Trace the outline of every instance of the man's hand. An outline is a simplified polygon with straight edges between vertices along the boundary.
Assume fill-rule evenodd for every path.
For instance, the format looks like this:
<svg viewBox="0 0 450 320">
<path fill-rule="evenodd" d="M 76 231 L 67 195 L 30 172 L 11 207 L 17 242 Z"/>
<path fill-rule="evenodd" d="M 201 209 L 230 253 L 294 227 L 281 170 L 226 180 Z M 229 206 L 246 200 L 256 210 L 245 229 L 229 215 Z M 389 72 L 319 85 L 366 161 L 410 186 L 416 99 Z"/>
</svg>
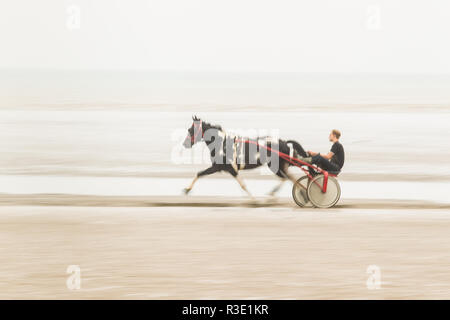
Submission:
<svg viewBox="0 0 450 320">
<path fill-rule="evenodd" d="M 309 151 L 306 152 L 311 156 L 314 156 L 318 154 L 317 152 Z"/>
</svg>

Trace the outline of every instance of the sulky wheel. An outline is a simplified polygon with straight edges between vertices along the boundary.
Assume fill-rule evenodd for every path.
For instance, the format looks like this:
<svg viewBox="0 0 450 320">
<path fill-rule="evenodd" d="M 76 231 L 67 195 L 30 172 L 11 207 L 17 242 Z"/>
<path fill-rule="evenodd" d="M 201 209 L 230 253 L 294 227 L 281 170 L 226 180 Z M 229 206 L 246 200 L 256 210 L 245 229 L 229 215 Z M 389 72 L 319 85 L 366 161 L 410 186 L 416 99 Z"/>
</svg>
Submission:
<svg viewBox="0 0 450 320">
<path fill-rule="evenodd" d="M 324 180 L 324 175 L 321 174 L 313 178 L 309 184 L 307 191 L 307 195 L 311 202 L 315 207 L 324 208 L 328 208 L 334 206 L 338 201 L 340 197 L 341 191 L 338 181 L 334 177 L 328 176 L 327 190 L 324 194 L 322 191 L 322 188 Z"/>
<path fill-rule="evenodd" d="M 309 201 L 307 193 L 308 180 L 308 176 L 303 176 L 297 180 L 294 184 L 292 190 L 292 195 L 294 200 L 298 206 L 303 207 L 311 207 L 314 205 Z"/>
</svg>

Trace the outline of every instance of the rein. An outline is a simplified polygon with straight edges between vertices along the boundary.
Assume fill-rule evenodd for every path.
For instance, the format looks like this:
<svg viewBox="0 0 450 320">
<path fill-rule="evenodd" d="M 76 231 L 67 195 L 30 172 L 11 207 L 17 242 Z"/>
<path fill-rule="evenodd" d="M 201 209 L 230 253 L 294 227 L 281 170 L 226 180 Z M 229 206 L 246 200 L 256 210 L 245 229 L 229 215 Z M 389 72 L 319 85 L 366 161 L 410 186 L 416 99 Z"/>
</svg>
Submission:
<svg viewBox="0 0 450 320">
<path fill-rule="evenodd" d="M 253 144 L 263 148 L 269 151 L 274 152 L 281 158 L 298 167 L 305 171 L 306 170 L 300 167 L 304 165 L 311 167 L 312 167 L 310 164 L 291 156 L 287 154 L 271 148 L 272 147 L 265 146 L 260 144 L 255 141 L 241 139 L 236 141 L 241 142 L 249 144 Z M 318 168 L 321 174 L 323 170 L 321 168 L 317 167 L 317 170 Z M 312 168 L 316 169 L 315 167 Z"/>
<path fill-rule="evenodd" d="M 308 171 L 301 167 L 305 165 L 307 166 L 316 169 L 316 168 L 305 162 L 301 160 L 291 156 L 287 154 L 271 148 L 272 147 L 265 146 L 260 144 L 255 141 L 241 139 L 237 139 L 234 143 L 240 142 L 257 145 L 258 147 L 263 148 L 271 152 L 277 153 L 279 157 L 287 161 L 293 165 L 301 168 L 305 173 Z M 201 120 L 199 124 L 194 123 L 194 134 L 191 138 L 191 143 L 194 143 L 201 132 L 202 138 L 204 137 L 204 133 L 202 129 L 202 122 Z M 322 168 L 317 167 L 317 168 L 321 174 L 324 170 L 320 169 Z"/>
<path fill-rule="evenodd" d="M 281 158 L 293 165 L 300 168 L 311 180 L 313 178 L 307 169 L 302 166 L 306 166 L 315 170 L 324 175 L 324 179 L 323 186 L 320 186 L 315 180 L 314 183 L 317 184 L 322 190 L 322 192 L 326 192 L 328 176 L 336 176 L 331 174 L 319 167 L 314 166 L 299 159 L 291 156 L 287 154 L 271 148 L 267 146 L 262 145 L 255 141 L 242 139 L 236 139 L 235 137 L 234 143 L 240 142 L 249 144 L 253 144 L 259 147 L 275 153 Z M 202 138 L 204 137 L 204 133 L 202 129 L 202 121 L 198 124 L 194 123 L 194 134 L 191 138 L 191 143 L 195 142 L 200 133 Z"/>
<path fill-rule="evenodd" d="M 315 170 L 324 175 L 324 180 L 322 186 L 316 181 L 313 182 L 321 189 L 324 194 L 327 189 L 328 180 L 328 176 L 336 176 L 328 173 L 329 172 L 317 166 L 314 166 L 301 160 L 279 151 L 266 146 L 261 145 L 255 141 L 241 139 L 236 141 L 238 141 L 249 144 L 254 144 L 260 147 L 264 148 L 269 151 L 274 152 L 281 158 L 287 161 L 293 165 L 300 168 L 308 177 L 309 179 L 313 178 L 309 171 L 302 166 L 306 166 Z"/>
<path fill-rule="evenodd" d="M 199 124 L 196 124 L 194 121 L 194 134 L 195 135 L 191 136 L 191 143 L 195 143 L 194 142 L 199 134 L 200 132 L 202 136 L 203 139 L 204 135 L 202 128 L 202 122 L 201 120 Z"/>
</svg>

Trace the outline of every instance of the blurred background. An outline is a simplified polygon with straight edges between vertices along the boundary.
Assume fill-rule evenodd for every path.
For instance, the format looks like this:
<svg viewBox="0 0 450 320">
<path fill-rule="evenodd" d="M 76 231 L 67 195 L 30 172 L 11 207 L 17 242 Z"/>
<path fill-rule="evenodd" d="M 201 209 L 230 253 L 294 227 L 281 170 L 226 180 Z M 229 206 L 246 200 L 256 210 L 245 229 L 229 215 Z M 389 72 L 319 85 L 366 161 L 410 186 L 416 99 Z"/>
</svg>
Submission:
<svg viewBox="0 0 450 320">
<path fill-rule="evenodd" d="M 5 261 L 0 268 L 0 298 L 233 299 L 275 299 L 448 298 L 450 257 L 449 240 L 450 141 L 448 137 L 450 118 L 450 3 L 446 0 L 318 0 L 314 1 L 274 0 L 17 0 L 0 2 L 0 252 Z M 195 158 L 203 151 L 200 145 L 186 151 L 180 147 L 194 114 L 229 131 L 276 131 L 281 138 L 298 140 L 306 149 L 326 153 L 331 145 L 327 138 L 331 129 L 340 129 L 347 158 L 339 179 L 343 194 L 337 206 L 327 210 L 298 208 L 291 199 L 290 184 L 285 183 L 278 200 L 259 198 L 274 188 L 277 178 L 261 169 L 242 173 L 248 188 L 257 198 L 260 206 L 249 205 L 237 183 L 222 173 L 200 180 L 189 197 L 180 195 L 196 172 L 210 165 Z M 81 289 L 73 290 L 67 283 L 72 269 L 81 271 Z M 379 271 L 375 290 L 368 285 L 373 267 Z M 178 162 L 185 155 L 192 163 Z"/>
<path fill-rule="evenodd" d="M 450 5 L 445 1 L 366 1 L 348 0 L 339 2 L 320 0 L 313 3 L 298 1 L 211 1 L 95 0 L 62 1 L 48 0 L 33 4 L 20 0 L 0 4 L 2 49 L 0 53 L 0 147 L 3 151 L 0 163 L 3 175 L 8 175 L 0 185 L 0 193 L 16 193 L 21 190 L 36 193 L 61 191 L 60 187 L 50 188 L 51 183 L 34 180 L 39 176 L 130 177 L 163 178 L 171 194 L 177 194 L 185 182 L 166 179 L 173 178 L 186 179 L 209 164 L 184 165 L 173 163 L 174 150 L 179 149 L 179 140 L 172 140 L 174 132 L 188 128 L 193 113 L 226 129 L 279 130 L 280 137 L 299 140 L 308 150 L 329 151 L 328 132 L 334 128 L 341 130 L 347 158 L 341 181 L 379 181 L 448 183 L 450 178 L 449 143 L 447 138 L 450 106 L 450 45 L 445 41 L 450 25 Z M 424 185 L 410 185 L 410 191 L 424 189 Z M 260 171 L 244 173 L 256 179 Z M 391 192 L 379 193 L 379 197 L 388 197 Z M 442 189 L 436 185 L 427 189 Z M 158 192 L 148 186 L 148 192 Z"/>
</svg>

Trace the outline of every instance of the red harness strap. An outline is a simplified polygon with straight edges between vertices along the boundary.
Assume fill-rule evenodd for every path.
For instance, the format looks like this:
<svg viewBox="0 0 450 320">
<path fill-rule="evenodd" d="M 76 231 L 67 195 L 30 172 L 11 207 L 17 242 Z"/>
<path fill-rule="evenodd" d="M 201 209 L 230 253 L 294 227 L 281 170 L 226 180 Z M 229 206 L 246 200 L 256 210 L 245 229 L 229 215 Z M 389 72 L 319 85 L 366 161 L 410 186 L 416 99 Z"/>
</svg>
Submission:
<svg viewBox="0 0 450 320">
<path fill-rule="evenodd" d="M 322 169 L 319 167 L 315 167 L 308 163 L 284 153 L 267 146 L 261 145 L 255 141 L 241 139 L 235 140 L 235 142 L 240 142 L 257 145 L 258 146 L 264 148 L 269 151 L 274 152 L 281 158 L 287 161 L 293 165 L 298 167 L 303 170 L 308 177 L 312 180 L 312 177 L 306 168 L 301 167 L 303 166 L 307 166 L 312 168 L 316 170 L 320 173 L 324 174 L 323 186 L 321 186 L 322 192 L 326 193 L 328 178 L 328 176 L 335 176 Z M 202 139 L 204 137 L 204 133 L 202 129 L 202 121 L 198 124 L 194 123 L 194 134 L 191 138 L 191 143 L 193 143 L 201 132 Z"/>
<path fill-rule="evenodd" d="M 304 171 L 307 176 L 311 179 L 312 179 L 312 177 L 308 171 L 301 166 L 305 165 L 314 169 L 318 171 L 324 175 L 324 177 L 323 186 L 318 185 L 318 184 L 315 180 L 315 183 L 321 188 L 323 193 L 325 193 L 327 189 L 328 176 L 337 176 L 335 175 L 329 174 L 328 172 L 324 170 L 319 167 L 315 167 L 310 164 L 291 156 L 287 154 L 263 145 L 258 144 L 256 141 L 247 140 L 239 139 L 241 140 L 236 140 L 241 142 L 254 144 L 258 146 L 266 149 L 279 155 L 279 157 L 298 167 Z"/>
<path fill-rule="evenodd" d="M 193 143 L 196 139 L 200 132 L 203 139 L 204 135 L 204 133 L 202 129 L 202 121 L 200 121 L 199 124 L 196 124 L 194 121 L 194 134 L 195 135 L 191 136 L 191 143 Z"/>
</svg>

